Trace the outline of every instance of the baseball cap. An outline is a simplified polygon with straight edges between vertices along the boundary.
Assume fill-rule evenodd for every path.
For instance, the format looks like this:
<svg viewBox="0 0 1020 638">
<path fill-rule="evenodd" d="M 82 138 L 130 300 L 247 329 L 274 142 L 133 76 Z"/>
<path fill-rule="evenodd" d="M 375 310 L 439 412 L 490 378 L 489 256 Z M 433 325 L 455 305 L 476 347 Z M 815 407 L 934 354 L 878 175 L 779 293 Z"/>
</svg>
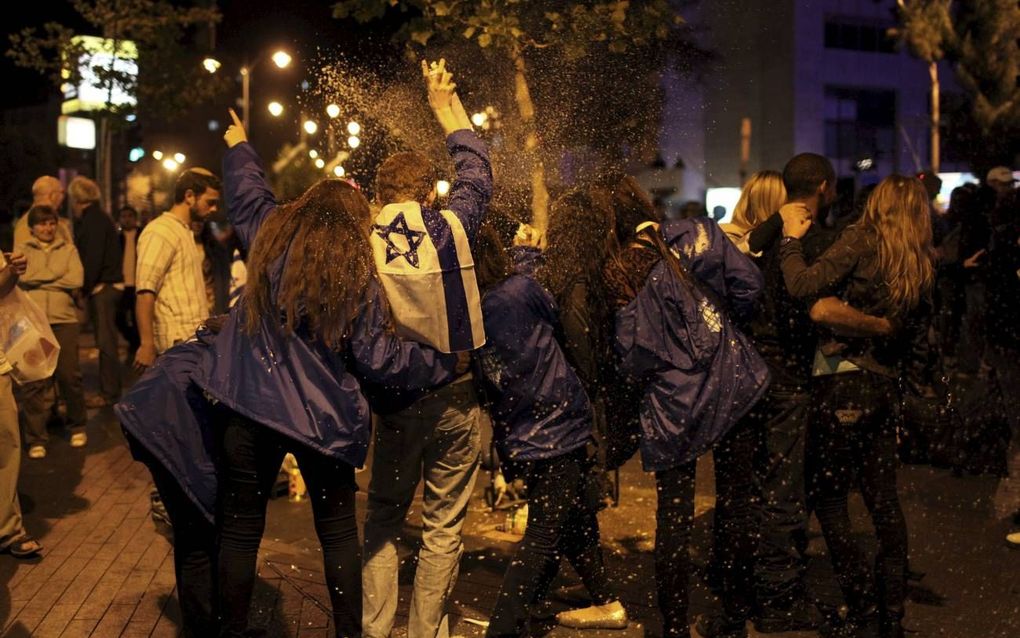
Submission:
<svg viewBox="0 0 1020 638">
<path fill-rule="evenodd" d="M 987 183 L 995 182 L 998 183 L 1013 183 L 1017 181 L 1013 176 L 1011 169 L 1005 166 L 999 166 L 993 168 L 987 173 L 986 180 Z"/>
</svg>

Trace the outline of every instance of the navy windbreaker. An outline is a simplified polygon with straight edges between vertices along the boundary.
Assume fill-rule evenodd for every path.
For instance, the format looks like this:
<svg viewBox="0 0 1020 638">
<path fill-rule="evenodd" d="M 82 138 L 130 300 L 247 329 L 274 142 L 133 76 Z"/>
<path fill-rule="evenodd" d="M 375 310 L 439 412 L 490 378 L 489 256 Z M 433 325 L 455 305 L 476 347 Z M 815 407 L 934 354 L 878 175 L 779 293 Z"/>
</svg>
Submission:
<svg viewBox="0 0 1020 638">
<path fill-rule="evenodd" d="M 770 378 L 764 362 L 730 321 L 721 321 L 711 306 L 699 306 L 662 259 L 651 270 L 640 293 L 616 316 L 616 347 L 621 369 L 644 389 L 640 409 L 642 463 L 647 471 L 665 470 L 692 461 L 716 444 L 764 393 Z M 739 251 L 713 220 L 703 219 L 671 220 L 661 224 L 661 233 L 669 248 L 681 253 L 689 272 L 722 302 L 729 317 L 737 318 L 749 315 L 763 286 L 763 277 L 753 262 Z M 711 324 L 708 330 L 690 329 Z"/>
<path fill-rule="evenodd" d="M 515 274 L 483 294 L 482 306 L 487 344 L 475 353 L 490 407 L 497 449 L 503 458 L 515 461 L 529 461 L 556 457 L 585 446 L 591 439 L 592 409 L 580 380 L 567 361 L 556 339 L 558 328 L 557 308 L 551 295 L 529 275 L 521 274 Z M 519 253 L 528 258 L 535 256 L 525 249 Z"/>
<path fill-rule="evenodd" d="M 361 389 L 360 379 L 396 391 L 417 390 L 424 394 L 452 380 L 457 359 L 411 341 L 403 341 L 387 330 L 380 286 L 371 286 L 366 306 L 355 321 L 347 349 L 332 352 L 322 342 L 302 334 L 285 335 L 276 322 L 265 316 L 257 333 L 248 335 L 242 328 L 243 298 L 223 327 L 214 344 L 214 356 L 208 372 L 195 380 L 208 394 L 231 409 L 316 450 L 358 467 L 365 461 L 370 433 L 370 407 Z M 252 146 L 245 142 L 228 149 L 223 162 L 224 194 L 230 220 L 245 249 L 249 249 L 263 220 L 276 208 L 276 200 L 268 187 L 260 161 Z M 272 289 L 277 289 L 279 273 L 270 273 Z"/>
</svg>

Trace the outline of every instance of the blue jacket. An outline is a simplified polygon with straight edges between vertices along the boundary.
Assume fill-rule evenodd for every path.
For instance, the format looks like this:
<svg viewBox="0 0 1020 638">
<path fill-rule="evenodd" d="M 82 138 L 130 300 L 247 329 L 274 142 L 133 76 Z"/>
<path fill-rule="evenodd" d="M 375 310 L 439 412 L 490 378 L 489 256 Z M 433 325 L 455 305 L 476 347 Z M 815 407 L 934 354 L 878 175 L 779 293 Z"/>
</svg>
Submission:
<svg viewBox="0 0 1020 638">
<path fill-rule="evenodd" d="M 215 409 L 192 382 L 194 372 L 206 368 L 211 361 L 213 335 L 200 330 L 196 339 L 175 346 L 160 356 L 155 363 L 131 388 L 114 409 L 129 439 L 145 448 L 149 454 L 176 478 L 181 488 L 210 522 L 214 520 L 217 484 L 215 465 L 215 432 L 211 415 Z"/>
<path fill-rule="evenodd" d="M 285 335 L 277 322 L 265 316 L 257 332 L 249 334 L 243 330 L 243 299 L 233 310 L 214 343 L 210 366 L 194 380 L 212 397 L 233 410 L 304 445 L 358 467 L 364 464 L 370 435 L 370 408 L 360 383 L 371 382 L 379 388 L 426 393 L 452 380 L 457 357 L 441 354 L 417 343 L 401 340 L 387 330 L 380 288 L 376 285 L 369 290 L 368 303 L 354 324 L 346 349 L 333 352 L 321 342 L 303 333 Z M 244 248 L 249 250 L 262 222 L 278 206 L 266 183 L 260 160 L 251 145 L 243 143 L 228 150 L 223 161 L 224 193 L 230 219 Z M 279 284 L 279 271 L 270 274 L 270 284 L 275 291 Z M 380 392 L 378 400 L 384 403 L 388 397 Z"/>
<path fill-rule="evenodd" d="M 713 221 L 707 219 L 669 220 L 660 227 L 667 246 L 681 254 L 688 271 L 725 306 L 721 315 L 710 302 L 704 306 L 673 273 L 663 259 L 653 267 L 637 297 L 616 314 L 616 350 L 621 359 L 621 370 L 644 388 L 640 409 L 642 459 L 646 471 L 660 471 L 690 462 L 715 445 L 758 400 L 769 384 L 767 365 L 729 319 L 749 315 L 763 286 L 763 277 L 752 261 L 738 250 Z"/>
<path fill-rule="evenodd" d="M 497 448 L 502 458 L 514 461 L 527 461 L 557 457 L 584 446 L 591 440 L 592 409 L 580 380 L 568 363 L 556 339 L 558 321 L 556 305 L 551 295 L 528 274 L 515 274 L 486 292 L 483 297 L 482 306 L 487 342 L 475 355 L 485 394 L 489 402 Z"/>
</svg>

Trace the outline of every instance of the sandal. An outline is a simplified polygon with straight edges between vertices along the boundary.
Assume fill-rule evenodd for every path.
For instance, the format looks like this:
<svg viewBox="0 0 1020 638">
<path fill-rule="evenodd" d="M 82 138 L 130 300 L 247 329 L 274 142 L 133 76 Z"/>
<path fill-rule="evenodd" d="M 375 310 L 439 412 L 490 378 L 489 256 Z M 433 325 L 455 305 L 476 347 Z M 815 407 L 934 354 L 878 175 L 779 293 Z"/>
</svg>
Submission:
<svg viewBox="0 0 1020 638">
<path fill-rule="evenodd" d="M 40 543 L 27 534 L 23 534 L 11 542 L 6 549 L 13 557 L 21 559 L 33 557 L 37 555 L 42 551 L 43 547 Z"/>
</svg>

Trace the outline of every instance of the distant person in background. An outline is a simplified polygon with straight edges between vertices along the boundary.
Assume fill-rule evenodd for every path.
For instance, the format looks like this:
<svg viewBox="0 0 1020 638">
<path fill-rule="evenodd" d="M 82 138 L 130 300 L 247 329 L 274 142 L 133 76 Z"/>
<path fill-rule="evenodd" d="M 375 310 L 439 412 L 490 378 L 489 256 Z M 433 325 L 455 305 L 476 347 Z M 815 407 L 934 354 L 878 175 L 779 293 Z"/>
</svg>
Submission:
<svg viewBox="0 0 1020 638">
<path fill-rule="evenodd" d="M 122 252 L 113 221 L 101 208 L 100 189 L 95 181 L 82 177 L 77 177 L 67 186 L 71 209 L 75 219 L 75 243 L 84 268 L 82 294 L 87 300 L 99 356 L 100 394 L 87 399 L 86 403 L 88 408 L 100 408 L 112 405 L 120 397 L 121 377 L 116 320 L 117 311 L 123 291 Z"/>
<path fill-rule="evenodd" d="M 65 190 L 60 180 L 51 176 L 45 175 L 36 179 L 32 187 L 32 200 L 30 208 L 36 206 L 48 206 L 57 212 L 59 222 L 58 233 L 63 239 L 70 242 L 73 236 L 69 220 L 60 216 L 60 211 L 65 199 Z M 26 214 L 21 216 L 15 224 L 13 245 L 18 245 L 30 240 L 32 236 L 29 227 L 26 208 Z"/>
<path fill-rule="evenodd" d="M 138 212 L 132 206 L 123 206 L 118 213 L 119 231 L 120 242 L 123 254 L 122 267 L 124 282 L 124 289 L 117 315 L 117 326 L 122 336 L 128 343 L 127 361 L 131 363 L 140 344 L 140 339 L 135 314 L 136 290 L 137 246 L 140 233 Z"/>
<path fill-rule="evenodd" d="M 752 230 L 768 219 L 786 203 L 786 189 L 780 172 L 771 170 L 755 172 L 744 186 L 730 222 L 719 225 L 730 240 L 745 254 L 749 254 L 748 239 Z"/>
<path fill-rule="evenodd" d="M 58 236 L 58 218 L 56 212 L 48 206 L 33 206 L 27 215 L 32 237 L 16 249 L 28 258 L 27 271 L 20 277 L 19 285 L 44 312 L 60 347 L 57 366 L 52 378 L 25 384 L 19 388 L 18 395 L 25 418 L 25 434 L 29 459 L 41 459 L 46 456 L 48 440 L 47 421 L 50 414 L 53 380 L 57 383 L 61 396 L 67 403 L 67 419 L 71 447 L 84 447 L 87 442 L 86 428 L 87 416 L 83 391 L 78 349 L 79 327 L 77 309 L 73 295 L 83 283 L 83 266 L 74 244 L 68 240 Z"/>
</svg>

